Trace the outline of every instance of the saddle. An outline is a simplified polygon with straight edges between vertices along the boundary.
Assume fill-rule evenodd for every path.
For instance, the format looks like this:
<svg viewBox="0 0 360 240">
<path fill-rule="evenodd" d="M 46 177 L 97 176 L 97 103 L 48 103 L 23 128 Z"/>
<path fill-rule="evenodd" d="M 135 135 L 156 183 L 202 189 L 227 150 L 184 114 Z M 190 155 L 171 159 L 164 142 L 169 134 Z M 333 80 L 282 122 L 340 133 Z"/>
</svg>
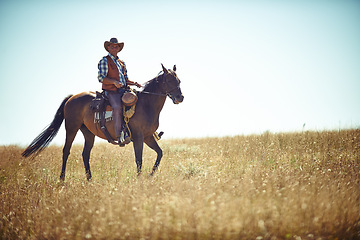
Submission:
<svg viewBox="0 0 360 240">
<path fill-rule="evenodd" d="M 112 120 L 112 109 L 109 102 L 104 90 L 103 92 L 96 92 L 96 97 L 92 100 L 90 104 L 90 108 L 94 111 L 94 122 L 100 124 L 100 128 L 103 133 L 107 139 L 109 143 L 117 144 L 110 134 L 105 125 L 106 122 Z M 122 98 L 124 109 L 124 113 L 123 115 L 129 135 L 131 136 L 130 130 L 128 126 L 129 120 L 135 112 L 135 105 L 137 101 L 137 97 L 135 93 L 131 91 L 126 91 Z"/>
</svg>

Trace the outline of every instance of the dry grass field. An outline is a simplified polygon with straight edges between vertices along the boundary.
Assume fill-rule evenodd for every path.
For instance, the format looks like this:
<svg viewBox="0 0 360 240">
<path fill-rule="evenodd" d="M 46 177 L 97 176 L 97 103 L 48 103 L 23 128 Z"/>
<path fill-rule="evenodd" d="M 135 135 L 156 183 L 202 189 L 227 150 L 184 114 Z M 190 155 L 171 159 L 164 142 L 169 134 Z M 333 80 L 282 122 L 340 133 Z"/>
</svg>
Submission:
<svg viewBox="0 0 360 240">
<path fill-rule="evenodd" d="M 16 146 L 0 146 L 0 239 L 226 239 L 360 239 L 360 130 L 349 130 L 275 134 L 269 133 L 258 135 L 215 138 L 168 140 L 159 141 L 164 153 L 159 170 L 153 177 L 149 176 L 156 154 L 146 147 L 144 154 L 143 175 L 137 178 L 132 146 L 121 148 L 103 143 L 95 144 L 90 160 L 93 177 L 92 181 L 87 182 L 81 156 L 82 146 L 77 145 L 73 147 L 68 163 L 65 182 L 60 182 L 62 147 L 51 146 L 34 159 L 24 159 L 20 156 L 23 149 Z"/>
</svg>

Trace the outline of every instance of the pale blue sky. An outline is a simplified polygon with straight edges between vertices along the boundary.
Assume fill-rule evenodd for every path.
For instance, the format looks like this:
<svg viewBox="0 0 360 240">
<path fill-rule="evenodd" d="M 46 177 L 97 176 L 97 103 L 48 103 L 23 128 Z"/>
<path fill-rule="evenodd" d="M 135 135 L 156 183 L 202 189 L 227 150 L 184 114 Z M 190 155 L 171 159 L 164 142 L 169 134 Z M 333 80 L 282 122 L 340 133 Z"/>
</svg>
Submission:
<svg viewBox="0 0 360 240">
<path fill-rule="evenodd" d="M 51 122 L 56 111 L 64 97 L 84 91 L 100 90 L 101 86 L 97 79 L 97 64 L 101 57 L 107 54 L 103 47 L 103 42 L 115 36 L 126 44 L 119 57 L 126 62 L 130 79 L 142 83 L 153 78 L 161 69 L 160 62 L 170 69 L 176 63 L 178 75 L 182 81 L 182 88 L 185 99 L 181 105 L 174 105 L 168 100 L 160 117 L 160 130 L 165 131 L 165 137 L 172 138 L 219 136 L 259 133 L 266 131 L 277 132 L 301 131 L 305 122 L 305 130 L 317 130 L 360 127 L 360 1 L 303 0 L 249 1 L 82 1 L 37 1 L 1 0 L 0 5 L 0 83 L 1 95 L 0 144 L 14 144 L 27 145 Z M 65 139 L 65 131 L 63 126 L 53 143 L 62 145 Z M 77 142 L 82 143 L 83 139 L 79 132 Z"/>
</svg>

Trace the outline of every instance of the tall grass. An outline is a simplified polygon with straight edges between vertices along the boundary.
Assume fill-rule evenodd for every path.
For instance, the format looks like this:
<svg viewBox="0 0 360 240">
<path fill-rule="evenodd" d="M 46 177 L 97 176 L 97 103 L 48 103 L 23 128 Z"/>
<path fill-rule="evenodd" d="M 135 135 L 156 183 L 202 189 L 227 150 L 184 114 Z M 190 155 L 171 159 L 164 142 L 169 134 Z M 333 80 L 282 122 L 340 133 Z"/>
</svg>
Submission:
<svg viewBox="0 0 360 240">
<path fill-rule="evenodd" d="M 95 144 L 91 157 L 93 181 L 87 182 L 81 156 L 82 146 L 74 146 L 69 159 L 65 182 L 59 182 L 62 152 L 61 147 L 51 146 L 33 160 L 21 158 L 22 149 L 15 146 L 0 146 L 0 239 L 321 239 L 360 239 L 360 130 L 333 131 L 272 134 L 215 138 L 168 140 L 159 141 L 164 153 L 159 170 L 152 178 L 148 176 L 156 158 L 155 153 L 146 148 L 144 154 L 143 176 L 137 177 L 132 147 L 121 148 L 105 144 Z"/>
</svg>

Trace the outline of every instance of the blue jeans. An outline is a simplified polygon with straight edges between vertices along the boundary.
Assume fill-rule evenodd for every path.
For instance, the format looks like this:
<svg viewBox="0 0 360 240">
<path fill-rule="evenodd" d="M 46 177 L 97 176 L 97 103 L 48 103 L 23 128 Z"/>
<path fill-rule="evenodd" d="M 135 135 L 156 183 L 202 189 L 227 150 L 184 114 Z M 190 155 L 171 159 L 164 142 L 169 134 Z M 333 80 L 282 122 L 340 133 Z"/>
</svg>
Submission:
<svg viewBox="0 0 360 240">
<path fill-rule="evenodd" d="M 111 106 L 113 110 L 113 115 L 112 113 L 114 123 L 115 133 L 116 138 L 120 137 L 121 136 L 122 126 L 122 120 L 123 116 L 122 111 L 123 111 L 122 106 L 122 101 L 121 99 L 125 91 L 125 89 L 121 88 L 117 90 L 119 91 L 106 91 L 106 95 L 108 98 Z"/>
</svg>

